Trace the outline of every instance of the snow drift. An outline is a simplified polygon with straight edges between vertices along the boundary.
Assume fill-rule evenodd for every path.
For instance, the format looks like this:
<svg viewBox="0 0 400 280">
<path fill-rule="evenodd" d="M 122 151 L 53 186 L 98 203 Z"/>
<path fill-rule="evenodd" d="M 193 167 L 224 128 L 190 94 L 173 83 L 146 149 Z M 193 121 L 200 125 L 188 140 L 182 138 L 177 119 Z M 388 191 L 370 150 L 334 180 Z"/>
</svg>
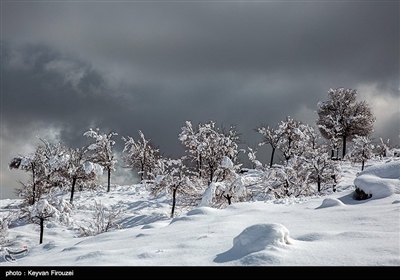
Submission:
<svg viewBox="0 0 400 280">
<path fill-rule="evenodd" d="M 400 161 L 397 160 L 375 165 L 368 167 L 363 171 L 355 178 L 354 183 L 355 187 L 360 189 L 367 194 L 372 194 L 371 199 L 378 199 L 390 196 L 394 194 L 400 194 Z"/>
<path fill-rule="evenodd" d="M 213 260 L 217 263 L 227 262 L 234 260 L 243 259 L 244 257 L 253 253 L 278 247 L 283 247 L 292 243 L 289 231 L 286 227 L 279 223 L 258 223 L 245 228 L 240 234 L 233 239 L 233 247 L 226 252 L 217 255 L 217 257 Z"/>
<path fill-rule="evenodd" d="M 296 197 L 281 199 L 269 199 L 264 201 L 238 202 L 221 209 L 202 206 L 178 207 L 175 219 L 170 217 L 171 199 L 166 193 L 155 197 L 149 193 L 145 184 L 129 186 L 113 186 L 108 193 L 105 187 L 95 191 L 77 191 L 72 212 L 62 211 L 71 221 L 69 227 L 52 219 L 45 226 L 43 243 L 39 244 L 39 225 L 15 221 L 10 224 L 2 246 L 17 250 L 27 247 L 30 253 L 16 258 L 16 262 L 9 262 L 0 250 L 0 269 L 38 267 L 44 271 L 46 267 L 61 266 L 77 270 L 81 267 L 95 267 L 89 272 L 103 276 L 102 266 L 120 276 L 121 266 L 132 267 L 132 273 L 137 273 L 138 267 L 151 266 L 188 266 L 192 267 L 211 266 L 299 266 L 362 266 L 361 272 L 368 266 L 400 266 L 399 219 L 400 195 L 397 188 L 399 180 L 399 162 L 378 161 L 369 163 L 375 165 L 356 175 L 359 170 L 359 166 L 343 161 L 344 176 L 337 186 L 337 190 L 311 197 Z M 124 211 L 119 221 L 121 227 L 92 236 L 80 236 L 79 224 L 85 221 L 94 221 L 95 202 L 100 200 L 108 210 L 116 205 Z M 381 192 L 384 197 L 365 203 L 353 199 L 354 182 L 367 191 L 371 176 L 379 186 L 370 186 L 374 198 Z M 17 211 L 20 200 L 0 200 L 0 217 Z M 59 200 L 70 197 L 67 191 Z M 382 183 L 388 179 L 391 183 Z"/>
</svg>

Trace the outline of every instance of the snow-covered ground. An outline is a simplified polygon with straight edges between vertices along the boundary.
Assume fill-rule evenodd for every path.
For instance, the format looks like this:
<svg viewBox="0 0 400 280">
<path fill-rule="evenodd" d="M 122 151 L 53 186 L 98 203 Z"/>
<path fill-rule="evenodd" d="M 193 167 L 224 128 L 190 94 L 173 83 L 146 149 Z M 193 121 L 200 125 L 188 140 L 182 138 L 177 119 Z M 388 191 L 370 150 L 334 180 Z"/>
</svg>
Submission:
<svg viewBox="0 0 400 280">
<path fill-rule="evenodd" d="M 75 224 L 69 227 L 50 222 L 45 225 L 43 243 L 39 244 L 40 227 L 35 224 L 13 223 L 8 230 L 8 248 L 19 249 L 28 246 L 29 254 L 16 256 L 16 262 L 9 262 L 1 258 L 0 267 L 40 267 L 63 266 L 67 267 L 94 266 L 306 266 L 400 266 L 400 159 L 395 157 L 367 162 L 364 172 L 360 172 L 360 166 L 342 162 L 343 175 L 336 192 L 312 197 L 236 203 L 222 209 L 203 207 L 184 208 L 177 206 L 174 218 L 170 218 L 171 197 L 162 195 L 155 198 L 151 196 L 144 185 L 114 186 L 109 193 L 104 189 L 93 192 L 76 192 L 71 216 Z M 95 200 L 105 206 L 117 205 L 125 210 L 119 222 L 121 229 L 116 229 L 93 236 L 79 237 L 79 225 L 92 220 Z M 20 200 L 2 199 L 0 215 L 15 210 Z M 360 201 L 353 198 L 355 186 L 373 195 L 370 199 Z M 70 199 L 67 192 L 65 199 Z"/>
</svg>

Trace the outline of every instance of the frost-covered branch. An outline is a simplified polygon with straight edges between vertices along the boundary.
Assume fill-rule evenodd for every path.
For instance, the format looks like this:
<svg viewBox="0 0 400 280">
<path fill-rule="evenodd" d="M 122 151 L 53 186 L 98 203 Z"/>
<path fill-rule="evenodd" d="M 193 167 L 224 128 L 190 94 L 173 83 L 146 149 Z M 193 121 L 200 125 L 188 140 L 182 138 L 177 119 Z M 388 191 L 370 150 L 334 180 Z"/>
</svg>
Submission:
<svg viewBox="0 0 400 280">
<path fill-rule="evenodd" d="M 105 232 L 109 231 L 112 229 L 120 229 L 118 222 L 123 213 L 121 208 L 111 207 L 111 209 L 107 209 L 100 201 L 98 203 L 95 199 L 94 206 L 93 221 L 86 221 L 88 225 L 79 225 L 81 233 L 80 237 L 81 236 L 91 236 L 99 234 Z"/>
</svg>

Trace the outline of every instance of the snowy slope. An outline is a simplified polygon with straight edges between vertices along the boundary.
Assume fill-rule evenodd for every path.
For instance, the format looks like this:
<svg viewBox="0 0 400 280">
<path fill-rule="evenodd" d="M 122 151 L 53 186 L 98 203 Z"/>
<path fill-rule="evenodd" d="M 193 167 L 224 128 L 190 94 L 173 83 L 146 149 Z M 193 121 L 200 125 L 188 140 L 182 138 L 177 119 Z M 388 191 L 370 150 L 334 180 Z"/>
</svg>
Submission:
<svg viewBox="0 0 400 280">
<path fill-rule="evenodd" d="M 14 222 L 9 230 L 9 248 L 22 248 L 25 244 L 29 249 L 29 255 L 17 257 L 13 263 L 0 259 L 0 266 L 7 267 L 66 266 L 271 266 L 400 266 L 400 205 L 399 180 L 400 161 L 393 159 L 388 162 L 382 161 L 370 162 L 365 171 L 359 173 L 360 167 L 345 163 L 343 177 L 336 192 L 314 197 L 235 203 L 223 209 L 207 207 L 177 208 L 175 218 L 170 219 L 171 202 L 169 197 L 162 195 L 155 198 L 150 196 L 144 185 L 122 186 L 113 187 L 111 191 L 81 192 L 76 193 L 72 218 L 75 224 L 69 227 L 54 223 L 46 223 L 43 242 L 39 244 L 39 225 Z M 119 223 L 122 228 L 99 234 L 95 236 L 79 237 L 78 225 L 92 219 L 94 200 L 106 206 L 117 205 L 124 209 Z M 372 198 L 362 201 L 353 198 L 355 181 L 359 187 L 372 193 Z M 19 200 L 5 199 L 1 201 L 1 214 L 15 210 Z M 70 194 L 64 194 L 67 200 Z"/>
</svg>

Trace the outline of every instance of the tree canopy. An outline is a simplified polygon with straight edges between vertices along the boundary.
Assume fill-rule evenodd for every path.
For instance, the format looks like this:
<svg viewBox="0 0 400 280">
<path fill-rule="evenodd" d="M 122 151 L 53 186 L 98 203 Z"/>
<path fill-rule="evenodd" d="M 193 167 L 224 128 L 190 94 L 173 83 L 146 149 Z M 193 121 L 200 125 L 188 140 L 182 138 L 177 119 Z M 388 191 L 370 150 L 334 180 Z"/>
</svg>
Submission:
<svg viewBox="0 0 400 280">
<path fill-rule="evenodd" d="M 324 102 L 318 102 L 317 108 L 318 118 L 316 123 L 321 134 L 324 138 L 328 139 L 333 143 L 332 148 L 336 148 L 338 140 L 342 138 L 342 156 L 344 157 L 346 153 L 346 142 L 352 140 L 356 135 L 361 136 L 367 136 L 373 132 L 373 127 L 376 119 L 373 114 L 372 109 L 366 101 L 356 102 L 357 90 L 353 89 L 338 88 L 328 90 L 328 101 Z"/>
</svg>

